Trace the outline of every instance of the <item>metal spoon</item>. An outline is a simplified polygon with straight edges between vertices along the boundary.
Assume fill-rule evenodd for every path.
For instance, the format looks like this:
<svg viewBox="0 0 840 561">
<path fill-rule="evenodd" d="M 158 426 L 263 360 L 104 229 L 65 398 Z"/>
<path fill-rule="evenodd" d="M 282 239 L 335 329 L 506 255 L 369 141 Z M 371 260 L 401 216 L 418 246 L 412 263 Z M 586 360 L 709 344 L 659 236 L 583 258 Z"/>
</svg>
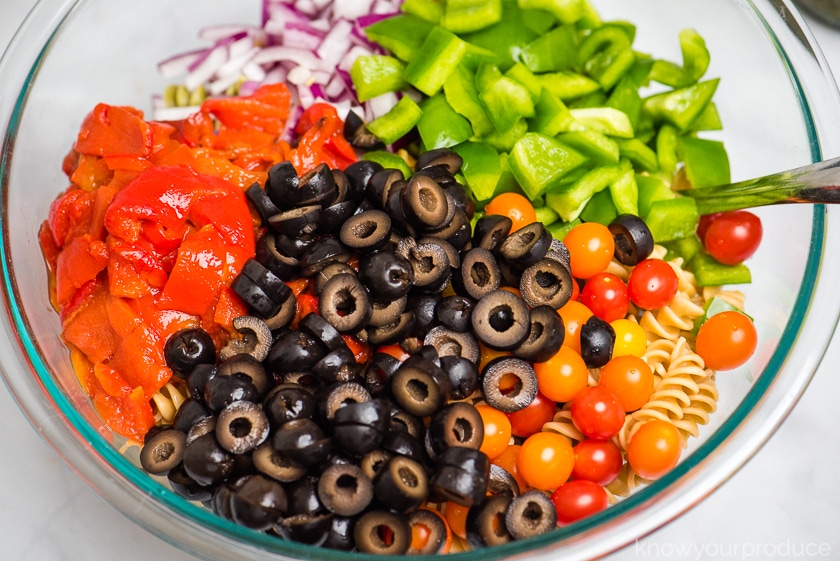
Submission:
<svg viewBox="0 0 840 561">
<path fill-rule="evenodd" d="M 798 203 L 827 204 L 840 203 L 840 156 L 794 169 L 765 176 L 717 187 L 691 189 L 680 191 L 681 195 L 693 197 L 696 201 L 700 214 L 708 214 L 729 210 L 741 209 L 773 204 Z"/>
</svg>

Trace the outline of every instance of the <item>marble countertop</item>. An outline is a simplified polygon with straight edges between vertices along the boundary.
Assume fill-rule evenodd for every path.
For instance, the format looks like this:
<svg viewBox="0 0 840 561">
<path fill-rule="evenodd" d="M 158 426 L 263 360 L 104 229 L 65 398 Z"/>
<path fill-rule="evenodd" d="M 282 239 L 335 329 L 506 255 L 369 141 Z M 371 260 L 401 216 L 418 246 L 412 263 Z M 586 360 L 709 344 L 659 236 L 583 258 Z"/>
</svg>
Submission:
<svg viewBox="0 0 840 561">
<path fill-rule="evenodd" d="M 669 525 L 606 558 L 610 561 L 719 558 L 727 559 L 808 558 L 840 559 L 840 542 L 837 537 L 840 524 L 840 477 L 836 476 L 840 460 L 835 398 L 840 392 L 840 376 L 833 370 L 840 361 L 840 334 L 829 349 L 816 376 L 797 407 L 774 436 L 745 467 L 706 500 Z M 81 560 L 93 561 L 165 559 L 169 561 L 195 561 L 192 557 L 136 526 L 97 495 L 63 463 L 30 426 L 4 387 L 0 389 L 0 410 L 4 411 L 4 428 L 0 433 L 0 560 L 37 561 Z M 0 49 L 3 49 L 35 0 L 1 0 L 0 5 Z M 840 76 L 840 33 L 811 19 L 810 24 L 836 76 Z"/>
</svg>

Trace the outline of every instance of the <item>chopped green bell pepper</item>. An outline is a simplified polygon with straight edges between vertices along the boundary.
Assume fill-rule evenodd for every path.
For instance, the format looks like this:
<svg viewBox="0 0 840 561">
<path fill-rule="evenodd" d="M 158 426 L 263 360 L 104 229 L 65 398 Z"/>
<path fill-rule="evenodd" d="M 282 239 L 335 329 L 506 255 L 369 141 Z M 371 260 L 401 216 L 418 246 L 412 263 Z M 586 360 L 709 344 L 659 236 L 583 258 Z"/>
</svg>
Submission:
<svg viewBox="0 0 840 561">
<path fill-rule="evenodd" d="M 535 207 L 536 220 L 542 223 L 547 226 L 551 225 L 559 219 L 559 215 L 551 208 L 544 205 L 542 206 Z"/>
<path fill-rule="evenodd" d="M 600 165 L 611 165 L 619 163 L 620 150 L 616 141 L 594 130 L 583 130 L 581 131 L 573 131 L 562 134 L 557 137 L 559 141 L 575 149 L 595 162 Z"/>
<path fill-rule="evenodd" d="M 572 25 L 559 25 L 526 45 L 520 53 L 520 59 L 525 66 L 533 72 L 537 73 L 558 71 L 570 69 L 575 61 L 575 56 L 577 48 L 577 33 Z"/>
<path fill-rule="evenodd" d="M 610 184 L 618 179 L 625 170 L 621 165 L 597 167 L 587 172 L 573 183 L 564 185 L 547 191 L 545 195 L 546 205 L 552 208 L 557 212 L 561 219 L 567 222 L 579 217 L 586 204 L 594 194 L 607 188 Z"/>
<path fill-rule="evenodd" d="M 671 123 L 681 130 L 686 130 L 695 119 L 699 115 L 704 111 L 713 96 L 719 82 L 718 78 L 698 83 L 688 87 L 676 89 L 651 96 L 644 100 L 643 109 L 656 120 Z"/>
<path fill-rule="evenodd" d="M 691 131 L 709 131 L 722 130 L 723 127 L 722 122 L 715 103 L 712 100 L 695 120 L 690 124 L 689 129 Z"/>
<path fill-rule="evenodd" d="M 472 137 L 473 131 L 468 120 L 453 110 L 446 100 L 443 93 L 439 93 L 422 101 L 420 107 L 422 114 L 417 124 L 418 131 L 426 151 L 440 148 L 448 148 L 465 141 Z"/>
<path fill-rule="evenodd" d="M 409 87 L 403 76 L 405 65 L 395 57 L 382 55 L 364 55 L 356 58 L 350 71 L 351 79 L 356 90 L 359 101 L 363 102 L 385 93 L 399 91 Z"/>
<path fill-rule="evenodd" d="M 581 212 L 580 217 L 584 222 L 595 222 L 607 226 L 619 214 L 608 189 L 604 189 L 594 194 L 586 204 Z"/>
<path fill-rule="evenodd" d="M 466 182 L 472 193 L 475 200 L 480 202 L 488 200 L 493 197 L 502 174 L 502 168 L 498 152 L 487 143 L 468 141 L 451 147 L 463 159 L 462 172 Z"/>
<path fill-rule="evenodd" d="M 586 8 L 586 4 L 584 0 L 518 0 L 518 6 L 523 9 L 533 9 L 544 10 L 550 12 L 559 20 L 564 23 L 575 23 L 588 13 Z"/>
<path fill-rule="evenodd" d="M 468 46 L 466 42 L 442 27 L 436 26 L 430 32 L 418 50 L 411 59 L 405 69 L 404 78 L 417 89 L 429 96 L 433 95 L 439 91 L 447 79 L 459 64 L 467 51 Z"/>
<path fill-rule="evenodd" d="M 455 33 L 465 33 L 478 31 L 499 22 L 502 17 L 502 0 L 446 0 L 440 22 L 441 26 Z"/>
<path fill-rule="evenodd" d="M 425 20 L 409 14 L 400 14 L 379 21 L 364 28 L 364 32 L 368 39 L 391 51 L 396 57 L 407 62 L 421 46 L 435 25 Z"/>
<path fill-rule="evenodd" d="M 561 100 L 544 87 L 535 106 L 535 117 L 530 121 L 529 128 L 532 131 L 542 133 L 548 136 L 555 136 L 567 130 L 574 120 L 569 110 Z"/>
<path fill-rule="evenodd" d="M 611 136 L 622 138 L 632 138 L 634 135 L 633 127 L 627 115 L 620 110 L 609 107 L 595 107 L 593 108 L 576 108 L 570 110 L 575 122 L 571 125 L 571 130 L 593 130 Z"/>
<path fill-rule="evenodd" d="M 385 114 L 370 122 L 367 126 L 369 131 L 380 139 L 387 145 L 389 145 L 408 133 L 418 122 L 421 118 L 422 112 L 419 106 L 408 96 L 403 96 L 394 107 Z"/>
<path fill-rule="evenodd" d="M 620 151 L 621 156 L 628 159 L 641 171 L 653 173 L 659 171 L 659 166 L 656 152 L 637 138 L 631 139 L 618 139 L 617 141 Z"/>
<path fill-rule="evenodd" d="M 518 119 L 511 128 L 504 132 L 499 132 L 494 129 L 491 133 L 486 136 L 482 139 L 500 152 L 505 153 L 510 152 L 516 143 L 528 130 L 528 121 L 524 119 Z"/>
<path fill-rule="evenodd" d="M 522 63 L 516 63 L 505 72 L 504 75 L 516 81 L 525 87 L 528 91 L 531 97 L 532 102 L 536 105 L 539 101 L 541 94 L 544 90 L 542 84 L 537 76 Z"/>
<path fill-rule="evenodd" d="M 554 238 L 561 241 L 565 238 L 569 231 L 576 226 L 582 223 L 581 218 L 577 218 L 569 222 L 557 221 L 552 224 L 548 227 L 549 232 L 552 236 Z"/>
<path fill-rule="evenodd" d="M 404 159 L 398 155 L 394 153 L 382 150 L 365 152 L 362 156 L 362 159 L 372 161 L 380 164 L 385 168 L 392 168 L 401 170 L 406 178 L 411 176 L 412 170 Z"/>
<path fill-rule="evenodd" d="M 669 200 L 678 197 L 663 180 L 656 176 L 642 175 L 637 174 L 636 179 L 638 191 L 638 196 L 639 216 L 644 217 L 648 216 L 650 212 L 650 208 L 653 202 L 663 200 Z"/>
<path fill-rule="evenodd" d="M 679 159 L 677 152 L 678 148 L 678 131 L 674 126 L 667 124 L 663 124 L 660 128 L 656 138 L 656 152 L 658 164 L 661 171 L 672 175 L 676 170 Z"/>
<path fill-rule="evenodd" d="M 638 189 L 635 177 L 635 173 L 632 167 L 627 160 L 622 160 L 623 172 L 614 181 L 609 184 L 609 191 L 614 204 L 619 214 L 629 214 L 638 215 Z"/>
<path fill-rule="evenodd" d="M 496 129 L 499 133 L 505 133 L 520 119 L 534 117 L 534 106 L 527 88 L 518 82 L 502 74 L 496 65 L 482 64 L 476 74 L 476 81 L 479 97 Z"/>
<path fill-rule="evenodd" d="M 447 79 L 442 88 L 447 101 L 455 111 L 469 120 L 472 126 L 474 134 L 480 138 L 494 131 L 494 126 L 479 98 L 478 91 L 475 84 L 475 74 L 463 66 L 458 66 Z"/>
<path fill-rule="evenodd" d="M 558 186 L 565 175 L 586 162 L 586 157 L 576 151 L 553 138 L 539 133 L 527 132 L 514 145 L 508 161 L 511 171 L 525 194 L 531 199 L 535 199 L 548 190 Z M 546 205 L 551 206 L 546 200 Z"/>
<path fill-rule="evenodd" d="M 695 277 L 696 282 L 700 286 L 720 286 L 734 284 L 747 284 L 751 282 L 751 273 L 748 267 L 742 263 L 734 266 L 724 265 L 719 263 L 706 253 L 700 252 L 693 257 L 689 264 L 691 270 Z"/>
<path fill-rule="evenodd" d="M 676 257 L 682 258 L 686 264 L 699 252 L 703 251 L 703 245 L 696 233 L 692 235 L 663 244 L 668 251 L 666 258 L 670 259 Z"/>
<path fill-rule="evenodd" d="M 681 88 L 694 84 L 705 74 L 710 62 L 710 55 L 703 38 L 694 29 L 685 29 L 680 32 L 679 37 L 683 59 L 683 65 L 679 66 L 671 61 L 657 60 L 653 65 L 650 76 L 651 79 L 674 88 Z"/>
<path fill-rule="evenodd" d="M 711 317 L 719 313 L 729 311 L 737 311 L 743 313 L 743 312 L 722 298 L 715 296 L 710 299 L 704 306 L 704 314 L 700 317 L 696 319 L 692 333 L 696 335 L 702 325 Z"/>
<path fill-rule="evenodd" d="M 444 12 L 444 2 L 440 0 L 404 0 L 400 9 L 407 14 L 411 14 L 429 22 L 436 24 L 440 22 Z"/>
<path fill-rule="evenodd" d="M 582 74 L 569 71 L 561 71 L 557 72 L 540 74 L 539 77 L 544 87 L 563 101 L 568 101 L 599 90 L 600 86 L 598 82 Z"/>
<path fill-rule="evenodd" d="M 696 202 L 688 197 L 679 197 L 671 199 L 651 201 L 648 212 L 643 218 L 651 232 L 655 243 L 661 243 L 687 237 L 696 231 L 699 215 Z"/>
<path fill-rule="evenodd" d="M 638 90 L 638 86 L 630 75 L 625 75 L 613 88 L 605 102 L 607 106 L 617 109 L 625 113 L 630 120 L 631 124 L 635 129 L 639 123 L 642 107 L 642 100 Z"/>
<path fill-rule="evenodd" d="M 730 183 L 730 167 L 727 153 L 722 142 L 685 136 L 681 138 L 680 145 L 685 167 L 686 176 L 693 188 L 702 188 L 723 185 Z"/>
</svg>

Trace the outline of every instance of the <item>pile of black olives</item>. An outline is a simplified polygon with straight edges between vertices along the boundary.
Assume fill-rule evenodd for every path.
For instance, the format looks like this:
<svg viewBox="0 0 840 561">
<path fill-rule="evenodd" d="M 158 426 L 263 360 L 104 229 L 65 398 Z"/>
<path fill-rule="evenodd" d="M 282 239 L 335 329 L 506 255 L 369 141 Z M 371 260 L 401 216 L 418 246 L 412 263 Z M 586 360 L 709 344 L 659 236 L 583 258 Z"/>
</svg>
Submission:
<svg viewBox="0 0 840 561">
<path fill-rule="evenodd" d="M 234 327 L 241 335 L 219 350 L 201 329 L 180 331 L 166 343 L 167 363 L 184 382 L 190 398 L 180 407 L 171 426 L 156 427 L 146 437 L 140 461 L 147 472 L 167 476 L 174 490 L 189 500 L 202 502 L 217 514 L 245 526 L 316 546 L 372 553 L 399 554 L 409 551 L 412 523 L 437 528 L 423 553 L 437 553 L 444 544 L 445 528 L 420 505 L 448 501 L 470 507 L 467 539 L 474 548 L 537 535 L 557 525 L 552 503 L 539 491 L 521 495 L 513 478 L 479 451 L 484 436 L 481 416 L 467 399 L 480 389 L 487 403 L 507 413 L 529 406 L 538 391 L 532 363 L 553 357 L 563 343 L 564 325 L 557 311 L 573 292 L 568 251 L 538 222 L 513 232 L 509 217 L 484 216 L 470 226 L 474 205 L 455 178 L 463 162 L 450 149 L 423 153 L 411 178 L 370 161 L 359 161 L 341 172 L 322 165 L 300 178 L 288 162 L 272 167 L 265 186 L 253 185 L 246 195 L 266 227 L 255 252 L 232 285 L 248 306 L 250 315 L 236 320 Z M 596 343 L 584 357 L 592 367 L 612 351 L 611 326 L 594 322 L 582 328 Z M 294 324 L 298 302 L 286 282 L 307 277 L 318 300 L 318 313 L 310 313 Z M 349 335 L 374 347 L 397 343 L 411 356 L 402 362 L 386 352 L 375 352 L 366 364 L 359 364 L 345 337 Z M 492 360 L 479 372 L 479 344 L 513 354 Z"/>
</svg>

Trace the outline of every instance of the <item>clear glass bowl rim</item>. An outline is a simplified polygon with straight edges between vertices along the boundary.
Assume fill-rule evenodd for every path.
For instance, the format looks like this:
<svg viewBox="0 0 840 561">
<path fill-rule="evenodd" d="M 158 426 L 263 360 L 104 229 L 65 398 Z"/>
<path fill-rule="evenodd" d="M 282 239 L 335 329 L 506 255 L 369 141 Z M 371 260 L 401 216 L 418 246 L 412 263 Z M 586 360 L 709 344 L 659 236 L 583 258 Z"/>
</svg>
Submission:
<svg viewBox="0 0 840 561">
<path fill-rule="evenodd" d="M 85 0 L 39 0 L 0 60 L 0 75 L 8 78 L 0 89 L 0 115 L 3 125 L 3 149 L 0 153 L 3 240 L 0 249 L 3 297 L 7 314 L 2 317 L 3 339 L 0 343 L 0 361 L 4 380 L 31 423 L 62 458 L 101 495 L 130 518 L 162 538 L 194 554 L 214 560 L 219 553 L 262 559 L 281 558 L 343 560 L 359 556 L 284 541 L 237 526 L 179 498 L 134 466 L 78 414 L 51 377 L 16 299 L 16 281 L 7 248 L 6 191 L 14 142 L 27 91 L 56 31 L 73 9 Z M 840 266 L 824 256 L 835 254 L 840 225 L 840 216 L 831 209 L 816 205 L 813 210 L 813 236 L 803 284 L 780 342 L 767 367 L 730 418 L 710 438 L 666 476 L 605 511 L 573 525 L 535 539 L 457 555 L 457 559 L 488 560 L 528 554 L 536 558 L 558 555 L 560 546 L 566 558 L 589 558 L 607 553 L 651 531 L 679 515 L 724 482 L 760 448 L 793 407 L 816 370 L 835 329 L 840 311 L 840 297 L 832 294 L 840 275 Z M 830 146 L 840 147 L 840 136 L 830 134 L 820 119 L 840 116 L 840 102 L 829 70 L 804 22 L 788 0 L 745 1 L 762 21 L 788 65 L 792 83 L 796 86 L 811 141 L 812 160 L 819 161 Z M 793 68 L 795 61 L 778 37 L 777 30 L 804 37 L 804 57 L 811 57 L 825 83 L 803 84 Z M 814 346 L 804 351 L 793 344 L 807 335 L 811 331 Z M 781 11 L 788 12 L 781 30 L 771 16 Z M 680 483 L 691 479 L 693 487 L 687 492 Z"/>
</svg>

